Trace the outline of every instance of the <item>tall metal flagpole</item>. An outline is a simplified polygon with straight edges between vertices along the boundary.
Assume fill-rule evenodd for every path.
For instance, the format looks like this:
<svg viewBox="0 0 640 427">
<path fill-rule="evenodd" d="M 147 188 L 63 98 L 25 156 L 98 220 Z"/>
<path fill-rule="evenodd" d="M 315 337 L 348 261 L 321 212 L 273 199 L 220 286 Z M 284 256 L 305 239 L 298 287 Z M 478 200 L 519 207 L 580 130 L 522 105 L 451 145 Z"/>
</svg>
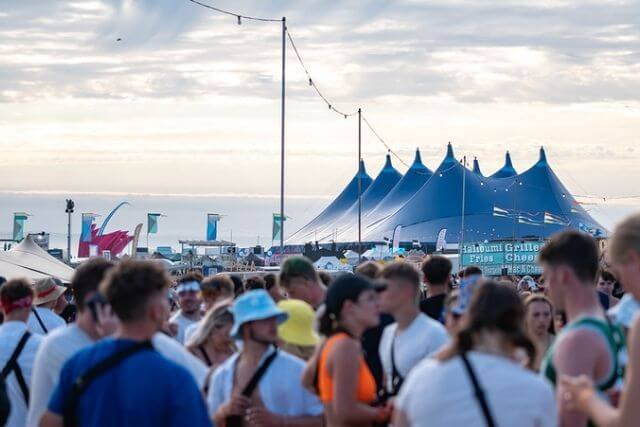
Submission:
<svg viewBox="0 0 640 427">
<path fill-rule="evenodd" d="M 465 213 L 466 191 L 466 156 L 463 156 L 463 169 L 462 192 L 461 223 L 460 244 L 459 242 L 460 250 L 460 258 L 462 262 L 462 255 L 464 247 L 464 241 Z M 461 267 L 463 264 L 461 261 L 460 263 Z"/>
<path fill-rule="evenodd" d="M 514 182 L 515 183 L 513 193 L 513 208 L 514 214 L 513 212 L 514 220 L 513 225 L 512 248 L 511 275 L 515 275 L 514 269 L 515 267 L 515 253 L 516 233 L 517 223 L 519 220 L 519 215 L 517 209 L 517 201 L 516 197 L 517 195 L 518 179 L 516 178 Z"/>
<path fill-rule="evenodd" d="M 361 263 L 362 253 L 361 228 L 362 200 L 361 195 L 362 191 L 361 174 L 360 167 L 362 159 L 361 150 L 361 108 L 358 108 L 358 162 L 357 166 L 358 182 L 358 262 Z"/>
<path fill-rule="evenodd" d="M 281 177 L 280 200 L 280 260 L 284 258 L 284 228 L 285 217 L 284 210 L 285 160 L 285 76 L 286 54 L 286 17 L 282 17 L 282 77 L 281 100 Z"/>
</svg>

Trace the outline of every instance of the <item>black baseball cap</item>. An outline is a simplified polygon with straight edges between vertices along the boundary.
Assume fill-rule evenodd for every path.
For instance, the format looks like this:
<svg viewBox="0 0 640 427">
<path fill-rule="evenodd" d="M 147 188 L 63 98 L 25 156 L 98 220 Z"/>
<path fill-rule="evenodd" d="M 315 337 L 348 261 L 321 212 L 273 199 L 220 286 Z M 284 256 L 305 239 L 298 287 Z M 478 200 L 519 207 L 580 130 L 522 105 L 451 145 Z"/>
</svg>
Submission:
<svg viewBox="0 0 640 427">
<path fill-rule="evenodd" d="M 328 313 L 338 315 L 345 301 L 356 301 L 362 292 L 369 290 L 380 292 L 386 289 L 386 284 L 379 282 L 374 282 L 363 276 L 351 274 L 343 274 L 334 280 L 328 288 L 325 301 L 325 307 Z"/>
</svg>

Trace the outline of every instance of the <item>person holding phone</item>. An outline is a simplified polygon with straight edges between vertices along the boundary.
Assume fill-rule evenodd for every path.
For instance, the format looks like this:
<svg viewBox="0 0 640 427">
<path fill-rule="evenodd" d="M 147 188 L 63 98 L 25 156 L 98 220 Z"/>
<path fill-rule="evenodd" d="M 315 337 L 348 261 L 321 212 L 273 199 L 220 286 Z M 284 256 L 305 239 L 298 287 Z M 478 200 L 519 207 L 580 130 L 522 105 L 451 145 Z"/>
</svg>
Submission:
<svg viewBox="0 0 640 427">
<path fill-rule="evenodd" d="M 98 286 L 108 271 L 115 265 L 110 261 L 97 257 L 89 260 L 79 266 L 76 270 L 72 280 L 71 285 L 78 310 L 76 322 L 55 330 L 46 336 L 36 356 L 31 384 L 31 398 L 27 420 L 27 426 L 34 427 L 39 425 L 40 418 L 46 410 L 49 398 L 57 382 L 63 364 L 74 354 L 81 349 L 92 345 L 94 341 L 113 333 L 117 325 L 117 319 L 112 313 L 103 297 L 97 292 Z"/>
</svg>

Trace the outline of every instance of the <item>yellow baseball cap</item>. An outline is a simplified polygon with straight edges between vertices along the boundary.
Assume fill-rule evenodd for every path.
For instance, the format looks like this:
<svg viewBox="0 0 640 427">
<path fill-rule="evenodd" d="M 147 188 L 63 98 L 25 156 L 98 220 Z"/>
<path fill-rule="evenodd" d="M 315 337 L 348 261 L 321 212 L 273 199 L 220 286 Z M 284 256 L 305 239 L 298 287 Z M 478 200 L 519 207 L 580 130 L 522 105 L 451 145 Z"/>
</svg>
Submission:
<svg viewBox="0 0 640 427">
<path fill-rule="evenodd" d="M 318 335 L 313 328 L 315 313 L 312 307 L 304 301 L 292 299 L 283 300 L 278 303 L 278 307 L 284 312 L 288 314 L 288 319 L 278 326 L 278 337 L 287 343 L 303 346 L 314 346 L 318 344 L 320 340 Z"/>
</svg>

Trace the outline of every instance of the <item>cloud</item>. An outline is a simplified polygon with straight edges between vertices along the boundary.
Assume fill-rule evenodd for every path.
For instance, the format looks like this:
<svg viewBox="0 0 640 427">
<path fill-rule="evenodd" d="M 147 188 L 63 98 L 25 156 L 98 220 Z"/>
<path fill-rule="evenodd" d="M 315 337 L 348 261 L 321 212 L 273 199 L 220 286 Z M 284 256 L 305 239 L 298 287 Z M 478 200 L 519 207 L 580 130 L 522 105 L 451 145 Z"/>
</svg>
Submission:
<svg viewBox="0 0 640 427">
<path fill-rule="evenodd" d="M 640 23 L 634 19 L 634 3 L 625 1 L 575 2 L 549 0 L 540 2 L 500 1 L 460 1 L 332 2 L 316 0 L 299 5 L 256 4 L 248 1 L 221 1 L 214 4 L 246 13 L 275 17 L 289 14 L 289 25 L 305 60 L 311 66 L 317 83 L 337 101 L 356 103 L 392 95 L 410 95 L 417 98 L 444 96 L 464 102 L 534 102 L 557 103 L 639 100 L 640 92 L 640 57 L 636 47 L 640 36 Z M 19 101 L 65 97 L 121 99 L 140 98 L 188 98 L 247 95 L 269 98 L 278 97 L 280 43 L 279 23 L 244 22 L 240 27 L 230 17 L 214 13 L 184 0 L 119 0 L 58 2 L 36 1 L 11 3 L 0 18 L 0 35 L 4 40 L 0 62 L 0 100 Z M 291 96 L 312 97 L 293 58 L 289 57 Z"/>
<path fill-rule="evenodd" d="M 9 2 L 0 14 L 0 99 L 0 178 L 7 188 L 82 188 L 104 191 L 179 191 L 185 185 L 172 177 L 180 173 L 198 173 L 197 191 L 277 192 L 279 188 L 281 23 L 238 22 L 183 0 L 31 0 L 27 2 Z M 510 148 L 519 171 L 534 163 L 539 145 L 547 146 L 550 160 L 558 170 L 570 169 L 596 185 L 610 183 L 620 160 L 637 161 L 640 151 L 636 150 L 640 107 L 640 25 L 633 1 L 507 0 L 443 0 L 256 2 L 241 0 L 201 0 L 242 13 L 277 18 L 287 15 L 288 27 L 318 86 L 337 108 L 350 112 L 361 106 L 378 131 L 408 163 L 419 145 L 430 168 L 439 165 L 447 141 L 453 140 L 457 153 L 478 156 L 485 173 L 500 168 L 506 147 Z M 337 118 L 317 97 L 287 44 L 287 171 L 290 187 L 299 193 L 332 194 L 352 175 L 356 145 L 356 120 Z M 364 128 L 363 152 L 372 174 L 380 169 L 385 148 Z M 37 166 L 38 171 L 26 181 L 17 178 L 22 169 Z M 229 179 L 210 182 L 211 170 Z M 638 182 L 634 174 L 615 189 Z M 603 161 L 598 175 L 591 174 L 597 161 Z"/>
</svg>

